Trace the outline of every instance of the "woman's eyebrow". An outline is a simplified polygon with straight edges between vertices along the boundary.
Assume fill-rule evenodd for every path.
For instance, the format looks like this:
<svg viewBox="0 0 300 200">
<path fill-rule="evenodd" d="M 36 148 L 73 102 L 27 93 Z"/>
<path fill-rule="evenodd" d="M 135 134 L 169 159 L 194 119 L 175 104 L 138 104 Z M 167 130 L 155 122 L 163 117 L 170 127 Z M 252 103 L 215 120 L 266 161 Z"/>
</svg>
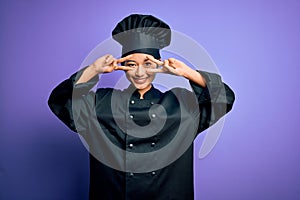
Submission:
<svg viewBox="0 0 300 200">
<path fill-rule="evenodd" d="M 132 60 L 127 60 L 123 62 L 132 62 L 136 63 L 136 61 Z"/>
</svg>

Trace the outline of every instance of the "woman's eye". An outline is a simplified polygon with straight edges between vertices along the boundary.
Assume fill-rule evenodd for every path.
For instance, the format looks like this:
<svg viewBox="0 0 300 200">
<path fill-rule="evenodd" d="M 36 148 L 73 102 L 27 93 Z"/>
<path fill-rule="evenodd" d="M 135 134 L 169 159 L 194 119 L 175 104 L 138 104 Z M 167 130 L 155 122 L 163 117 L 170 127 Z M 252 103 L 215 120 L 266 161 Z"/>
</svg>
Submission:
<svg viewBox="0 0 300 200">
<path fill-rule="evenodd" d="M 149 62 L 148 62 L 144 64 L 144 68 L 145 67 L 149 68 L 153 66 L 153 64 Z"/>
<path fill-rule="evenodd" d="M 126 66 L 131 67 L 136 67 L 136 64 L 132 63 L 127 63 Z"/>
</svg>

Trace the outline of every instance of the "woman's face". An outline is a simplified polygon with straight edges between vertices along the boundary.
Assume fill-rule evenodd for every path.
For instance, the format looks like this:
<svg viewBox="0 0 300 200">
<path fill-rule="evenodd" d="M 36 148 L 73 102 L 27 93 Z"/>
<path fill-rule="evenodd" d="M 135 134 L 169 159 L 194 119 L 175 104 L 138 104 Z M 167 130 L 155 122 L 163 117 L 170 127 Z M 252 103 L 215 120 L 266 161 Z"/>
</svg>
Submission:
<svg viewBox="0 0 300 200">
<path fill-rule="evenodd" d="M 129 81 L 136 87 L 141 94 L 145 93 L 147 91 L 151 88 L 151 84 L 155 77 L 155 73 L 148 72 L 147 69 L 155 68 L 158 66 L 153 62 L 146 58 L 149 57 L 154 57 L 152 56 L 147 54 L 139 53 L 133 53 L 135 54 L 130 54 L 132 55 L 129 60 L 125 61 L 123 65 L 131 67 L 134 69 L 126 71 L 126 76 Z"/>
</svg>

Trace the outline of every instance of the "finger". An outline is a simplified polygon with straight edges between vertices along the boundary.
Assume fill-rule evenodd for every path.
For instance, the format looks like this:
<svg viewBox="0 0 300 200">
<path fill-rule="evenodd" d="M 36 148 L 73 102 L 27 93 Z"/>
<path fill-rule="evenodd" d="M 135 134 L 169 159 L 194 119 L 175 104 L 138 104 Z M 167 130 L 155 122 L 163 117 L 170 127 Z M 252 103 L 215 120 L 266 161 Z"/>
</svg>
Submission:
<svg viewBox="0 0 300 200">
<path fill-rule="evenodd" d="M 114 66 L 118 66 L 117 60 L 115 58 L 114 60 L 111 64 Z"/>
<path fill-rule="evenodd" d="M 135 69 L 133 67 L 123 66 L 115 65 L 114 68 L 114 70 L 125 70 L 126 71 Z"/>
<path fill-rule="evenodd" d="M 106 61 L 107 60 L 111 58 L 113 56 L 109 54 L 108 54 L 106 55 L 105 56 Z"/>
<path fill-rule="evenodd" d="M 163 67 L 164 67 L 170 70 L 171 69 L 175 69 L 175 67 L 170 65 L 170 64 L 169 60 L 164 60 L 164 62 Z"/>
<path fill-rule="evenodd" d="M 160 66 L 163 65 L 163 62 L 152 57 L 148 56 L 146 56 L 146 58 Z"/>
<path fill-rule="evenodd" d="M 105 63 L 109 64 L 113 62 L 114 61 L 114 57 L 112 55 L 108 55 L 105 60 Z"/>
<path fill-rule="evenodd" d="M 167 65 L 162 66 L 167 69 L 165 71 L 171 72 L 174 73 L 174 68 L 171 67 Z"/>
<path fill-rule="evenodd" d="M 176 61 L 176 59 L 172 58 L 170 58 L 168 59 L 169 63 L 174 65 Z"/>
<path fill-rule="evenodd" d="M 165 69 L 161 68 L 154 68 L 156 69 L 149 68 L 151 69 L 146 69 L 147 72 L 152 73 L 164 73 L 165 71 Z"/>
<path fill-rule="evenodd" d="M 175 68 L 169 65 L 169 61 L 167 60 L 165 60 L 164 63 L 163 67 L 165 70 L 165 72 L 173 73 L 174 75 L 175 71 Z"/>
<path fill-rule="evenodd" d="M 128 56 L 121 58 L 117 60 L 117 63 L 121 63 L 131 58 L 132 56 L 133 55 L 128 55 Z"/>
</svg>

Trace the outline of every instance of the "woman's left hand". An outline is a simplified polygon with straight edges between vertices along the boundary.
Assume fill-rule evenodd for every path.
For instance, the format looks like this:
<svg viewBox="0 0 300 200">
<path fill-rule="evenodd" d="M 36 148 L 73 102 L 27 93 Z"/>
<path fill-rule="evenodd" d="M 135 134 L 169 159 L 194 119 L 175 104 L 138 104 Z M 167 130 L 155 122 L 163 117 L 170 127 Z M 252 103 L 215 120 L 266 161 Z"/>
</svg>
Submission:
<svg viewBox="0 0 300 200">
<path fill-rule="evenodd" d="M 206 81 L 204 77 L 199 73 L 195 70 L 186 65 L 185 63 L 181 61 L 174 58 L 170 58 L 166 60 L 162 61 L 158 60 L 154 58 L 146 56 L 148 57 L 146 58 L 155 63 L 159 66 L 161 66 L 160 68 L 152 69 L 147 69 L 148 72 L 157 73 L 166 73 L 184 77 L 189 80 L 194 82 L 203 87 L 206 87 Z"/>
<path fill-rule="evenodd" d="M 151 57 L 148 57 L 146 58 L 155 63 L 159 66 L 161 66 L 160 68 L 152 69 L 147 69 L 148 72 L 159 73 L 166 73 L 179 76 L 185 76 L 185 73 L 191 68 L 189 67 L 183 62 L 174 58 L 170 58 L 166 60 L 162 61 L 156 59 Z"/>
</svg>

